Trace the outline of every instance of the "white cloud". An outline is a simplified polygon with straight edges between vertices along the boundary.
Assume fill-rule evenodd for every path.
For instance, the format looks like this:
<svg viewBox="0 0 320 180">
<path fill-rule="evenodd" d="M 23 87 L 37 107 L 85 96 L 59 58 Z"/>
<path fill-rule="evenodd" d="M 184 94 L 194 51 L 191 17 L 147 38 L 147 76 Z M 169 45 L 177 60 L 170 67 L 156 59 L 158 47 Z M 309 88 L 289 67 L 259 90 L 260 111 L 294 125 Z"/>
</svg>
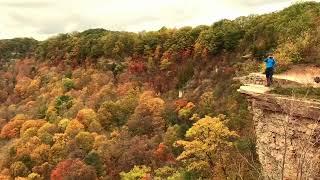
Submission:
<svg viewBox="0 0 320 180">
<path fill-rule="evenodd" d="M 216 21 L 225 18 L 233 19 L 239 16 L 253 14 L 269 12 L 281 9 L 299 0 L 197 0 L 134 0 L 58 0 L 0 0 L 0 38 L 25 37 L 33 37 L 39 39 L 43 39 L 54 34 L 75 31 L 81 31 L 90 28 L 103 28 L 111 30 L 141 31 L 144 30 L 156 30 L 164 26 L 170 27 L 193 26 L 204 24 L 211 24 Z"/>
</svg>

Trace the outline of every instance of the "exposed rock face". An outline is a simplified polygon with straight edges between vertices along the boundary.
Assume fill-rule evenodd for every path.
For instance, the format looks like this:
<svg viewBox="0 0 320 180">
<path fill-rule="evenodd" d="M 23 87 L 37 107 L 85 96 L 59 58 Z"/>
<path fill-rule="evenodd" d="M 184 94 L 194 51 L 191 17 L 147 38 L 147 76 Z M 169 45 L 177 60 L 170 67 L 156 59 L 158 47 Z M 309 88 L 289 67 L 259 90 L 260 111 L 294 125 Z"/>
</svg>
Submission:
<svg viewBox="0 0 320 180">
<path fill-rule="evenodd" d="M 266 90 L 262 91 L 256 90 L 258 85 L 251 85 L 255 87 L 253 89 L 249 85 L 239 89 L 240 92 L 246 95 L 250 103 L 250 109 L 253 115 L 257 140 L 257 151 L 262 168 L 263 176 L 267 179 L 282 179 L 282 173 L 284 178 L 285 179 L 295 179 L 299 178 L 304 179 L 320 179 L 320 102 L 313 100 L 304 100 L 272 94 L 268 94 Z"/>
</svg>

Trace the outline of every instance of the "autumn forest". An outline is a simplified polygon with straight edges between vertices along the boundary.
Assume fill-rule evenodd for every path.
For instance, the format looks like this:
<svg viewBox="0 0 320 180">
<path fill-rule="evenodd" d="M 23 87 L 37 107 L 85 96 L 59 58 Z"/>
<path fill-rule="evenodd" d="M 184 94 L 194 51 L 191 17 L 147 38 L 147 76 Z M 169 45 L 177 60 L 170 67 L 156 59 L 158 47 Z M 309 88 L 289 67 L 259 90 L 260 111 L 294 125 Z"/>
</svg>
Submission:
<svg viewBox="0 0 320 180">
<path fill-rule="evenodd" d="M 255 136 L 252 119 L 245 97 L 237 92 L 240 84 L 232 78 L 262 70 L 262 59 L 272 52 L 279 60 L 277 72 L 281 72 L 297 64 L 310 64 L 320 65 L 320 4 L 315 2 L 307 2 L 295 4 L 281 11 L 268 14 L 240 17 L 234 20 L 222 20 L 210 25 L 172 29 L 164 27 L 157 31 L 144 31 L 139 33 L 110 31 L 103 29 L 91 29 L 84 31 L 57 35 L 43 41 L 27 38 L 4 39 L 0 41 L 0 179 L 57 180 L 72 180 L 121 179 L 125 180 L 144 179 L 257 179 L 261 171 L 255 148 Z"/>
</svg>

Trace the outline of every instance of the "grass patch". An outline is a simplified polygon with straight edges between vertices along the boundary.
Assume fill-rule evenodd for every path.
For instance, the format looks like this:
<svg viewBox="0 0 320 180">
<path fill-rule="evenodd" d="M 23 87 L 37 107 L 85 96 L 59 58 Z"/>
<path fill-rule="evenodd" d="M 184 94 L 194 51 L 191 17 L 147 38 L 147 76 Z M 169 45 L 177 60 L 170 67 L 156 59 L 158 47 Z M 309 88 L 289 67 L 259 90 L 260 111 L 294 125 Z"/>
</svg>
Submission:
<svg viewBox="0 0 320 180">
<path fill-rule="evenodd" d="M 297 87 L 291 88 L 278 87 L 280 86 L 276 87 L 271 91 L 269 92 L 271 93 L 283 95 L 290 96 L 294 96 L 299 98 L 303 98 L 316 99 L 320 100 L 320 88 L 308 87 L 303 87 L 295 88 Z"/>
</svg>

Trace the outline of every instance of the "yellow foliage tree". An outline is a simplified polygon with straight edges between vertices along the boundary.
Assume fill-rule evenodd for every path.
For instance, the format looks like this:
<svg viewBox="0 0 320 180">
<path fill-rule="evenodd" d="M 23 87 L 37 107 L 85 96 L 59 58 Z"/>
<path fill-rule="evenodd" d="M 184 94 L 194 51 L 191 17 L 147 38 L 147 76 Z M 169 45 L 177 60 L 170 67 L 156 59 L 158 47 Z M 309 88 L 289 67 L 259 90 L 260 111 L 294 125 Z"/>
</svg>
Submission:
<svg viewBox="0 0 320 180">
<path fill-rule="evenodd" d="M 43 163 L 47 162 L 49 157 L 48 151 L 49 153 L 50 149 L 50 146 L 45 144 L 41 144 L 40 146 L 35 147 L 35 149 L 33 151 L 30 155 L 32 159 L 33 159 L 36 164 L 37 165 L 41 165 Z"/>
<path fill-rule="evenodd" d="M 155 96 L 154 92 L 150 91 L 146 91 L 140 96 L 138 108 L 137 106 L 136 110 L 143 107 L 145 109 L 147 109 L 151 111 L 156 116 L 160 116 L 164 109 L 164 102 L 161 98 L 155 97 Z"/>
<path fill-rule="evenodd" d="M 55 134 L 53 138 L 54 143 L 52 147 L 50 148 L 49 155 L 49 162 L 53 164 L 56 164 L 61 161 L 65 159 L 66 159 L 67 156 L 69 152 L 69 146 L 70 138 L 65 134 Z"/>
<path fill-rule="evenodd" d="M 223 157 L 227 155 L 227 149 L 232 148 L 233 144 L 232 140 L 238 136 L 234 131 L 230 131 L 222 121 L 218 118 L 214 118 L 207 116 L 201 119 L 197 122 L 187 131 L 186 136 L 189 140 L 187 141 L 177 141 L 177 144 L 183 146 L 184 150 L 178 157 L 177 160 L 181 161 L 186 164 L 187 169 L 191 171 L 195 171 L 200 172 L 207 174 L 207 173 L 212 175 L 215 174 L 215 168 L 217 164 L 221 161 Z"/>
<path fill-rule="evenodd" d="M 27 90 L 28 94 L 32 95 L 30 94 L 32 94 L 36 91 L 39 90 L 40 84 L 41 83 L 39 79 L 35 79 L 31 81 L 28 87 L 28 92 Z"/>
<path fill-rule="evenodd" d="M 71 137 L 75 137 L 79 132 L 84 131 L 85 127 L 84 129 L 84 125 L 77 120 L 72 120 L 68 125 L 65 131 L 65 133 Z"/>
<path fill-rule="evenodd" d="M 89 152 L 93 147 L 94 142 L 95 138 L 94 137 L 91 133 L 87 132 L 80 132 L 75 138 L 76 143 L 79 148 L 85 150 L 87 152 Z"/>
<path fill-rule="evenodd" d="M 83 109 L 78 112 L 76 119 L 84 125 L 86 129 L 87 129 L 91 132 L 97 132 L 101 131 L 102 128 L 101 125 L 98 120 L 97 115 L 94 110 L 90 109 Z"/>
<path fill-rule="evenodd" d="M 29 121 L 25 121 L 22 126 L 20 130 L 20 133 L 21 135 L 25 133 L 24 132 L 30 128 L 39 128 L 43 126 L 46 122 L 47 121 L 41 120 L 27 120 Z"/>
</svg>

